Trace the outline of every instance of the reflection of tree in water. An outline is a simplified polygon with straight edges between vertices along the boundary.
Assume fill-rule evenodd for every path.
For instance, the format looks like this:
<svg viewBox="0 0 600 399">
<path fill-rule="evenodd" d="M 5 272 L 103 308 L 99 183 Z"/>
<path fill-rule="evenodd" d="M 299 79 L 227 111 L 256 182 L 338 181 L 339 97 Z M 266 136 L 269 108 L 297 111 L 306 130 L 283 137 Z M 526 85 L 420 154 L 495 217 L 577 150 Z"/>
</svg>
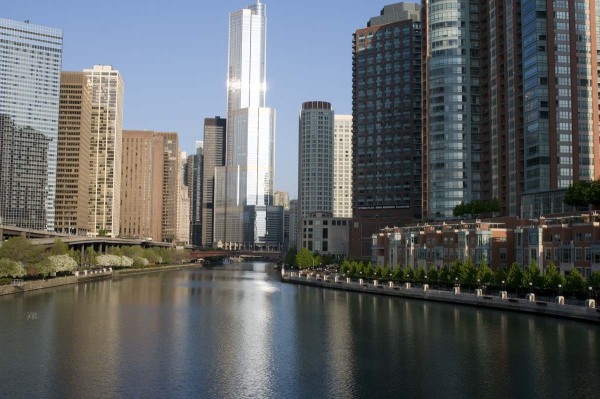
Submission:
<svg viewBox="0 0 600 399">
<path fill-rule="evenodd" d="M 5 114 L 0 114 L 0 216 L 4 224 L 36 229 L 46 229 L 46 202 L 48 190 L 48 149 L 51 139 L 29 126 L 23 127 L 16 125 L 10 116 Z"/>
</svg>

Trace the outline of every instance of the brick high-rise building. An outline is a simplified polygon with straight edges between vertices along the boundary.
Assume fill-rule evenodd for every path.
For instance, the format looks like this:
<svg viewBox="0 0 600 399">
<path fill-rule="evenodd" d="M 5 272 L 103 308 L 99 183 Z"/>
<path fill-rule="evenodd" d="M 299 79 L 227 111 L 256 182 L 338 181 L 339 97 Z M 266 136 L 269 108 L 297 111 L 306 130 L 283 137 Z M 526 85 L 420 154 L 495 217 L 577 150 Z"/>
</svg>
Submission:
<svg viewBox="0 0 600 399">
<path fill-rule="evenodd" d="M 61 77 L 61 83 L 59 117 L 56 202 L 56 206 L 55 230 L 62 233 L 84 235 L 88 232 L 89 187 L 90 181 L 90 151 L 91 115 L 91 88 L 86 75 L 82 72 L 62 72 Z"/>
<path fill-rule="evenodd" d="M 371 18 L 366 28 L 358 29 L 353 35 L 353 118 L 352 161 L 353 169 L 352 186 L 353 220 L 350 229 L 350 255 L 355 258 L 371 259 L 372 235 L 384 227 L 421 219 L 421 37 L 420 6 L 412 3 L 397 3 L 383 8 L 380 16 Z"/>
<path fill-rule="evenodd" d="M 162 133 L 150 131 L 123 131 L 122 182 L 120 226 L 120 235 L 125 237 L 140 238 L 150 238 L 156 241 L 174 241 L 177 230 L 177 207 L 178 191 L 181 187 L 178 181 L 180 167 L 178 147 L 178 133 Z"/>
</svg>

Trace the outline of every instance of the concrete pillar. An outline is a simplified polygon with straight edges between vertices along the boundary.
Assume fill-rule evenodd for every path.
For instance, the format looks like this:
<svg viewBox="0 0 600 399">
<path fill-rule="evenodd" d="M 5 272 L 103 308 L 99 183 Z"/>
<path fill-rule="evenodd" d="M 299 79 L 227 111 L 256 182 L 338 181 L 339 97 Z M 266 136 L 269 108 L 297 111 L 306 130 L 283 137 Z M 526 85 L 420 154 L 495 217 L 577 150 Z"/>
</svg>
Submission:
<svg viewBox="0 0 600 399">
<path fill-rule="evenodd" d="M 528 293 L 527 292 L 526 297 L 529 303 L 530 302 L 535 302 L 535 294 L 533 293 Z"/>
<path fill-rule="evenodd" d="M 595 309 L 596 308 L 596 304 L 595 299 L 587 299 L 585 303 L 587 307 Z"/>
<path fill-rule="evenodd" d="M 565 304 L 564 297 L 565 296 L 557 296 L 556 298 L 556 302 L 560 305 L 564 305 Z"/>
<path fill-rule="evenodd" d="M 460 288 L 459 286 L 455 286 L 454 289 L 454 295 L 460 295 Z"/>
<path fill-rule="evenodd" d="M 507 291 L 500 291 L 500 296 L 501 300 L 507 300 L 508 298 L 508 296 Z"/>
<path fill-rule="evenodd" d="M 430 290 L 429 289 L 429 285 L 428 284 L 424 284 L 423 286 L 423 290 L 426 291 Z"/>
<path fill-rule="evenodd" d="M 336 283 L 340 282 L 339 281 L 339 277 L 337 276 L 335 276 L 334 281 Z"/>
<path fill-rule="evenodd" d="M 88 270 L 84 270 L 84 276 L 87 276 L 88 274 Z"/>
<path fill-rule="evenodd" d="M 378 280 L 373 280 L 373 284 L 376 288 L 378 285 Z"/>
<path fill-rule="evenodd" d="M 359 284 L 362 285 L 364 284 L 364 280 L 363 279 L 359 279 Z"/>
<path fill-rule="evenodd" d="M 411 283 L 405 283 L 405 288 L 407 289 L 411 289 Z"/>
<path fill-rule="evenodd" d="M 389 288 L 394 288 L 394 284 L 391 280 L 389 283 Z"/>
<path fill-rule="evenodd" d="M 346 278 L 346 281 L 349 285 L 351 282 L 351 278 Z"/>
<path fill-rule="evenodd" d="M 477 289 L 475 290 L 476 294 L 477 297 L 481 297 L 482 295 L 482 289 Z"/>
</svg>

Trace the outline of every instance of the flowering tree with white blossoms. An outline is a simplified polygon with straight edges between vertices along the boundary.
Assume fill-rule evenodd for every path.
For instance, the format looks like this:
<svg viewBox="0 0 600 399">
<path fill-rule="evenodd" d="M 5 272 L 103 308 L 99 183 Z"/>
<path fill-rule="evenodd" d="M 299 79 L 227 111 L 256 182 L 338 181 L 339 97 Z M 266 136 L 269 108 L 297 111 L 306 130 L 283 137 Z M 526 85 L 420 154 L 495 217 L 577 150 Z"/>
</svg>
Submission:
<svg viewBox="0 0 600 399">
<path fill-rule="evenodd" d="M 71 256 L 67 255 L 55 255 L 47 257 L 49 262 L 50 267 L 53 272 L 71 272 L 77 269 L 77 263 Z"/>
<path fill-rule="evenodd" d="M 12 260 L 3 257 L 0 261 L 0 278 L 5 277 L 9 277 L 18 278 L 23 277 L 27 274 L 23 263 Z"/>
<path fill-rule="evenodd" d="M 131 267 L 133 264 L 133 260 L 130 258 L 125 256 L 111 255 L 100 255 L 96 257 L 96 261 L 99 266 L 110 267 Z"/>
</svg>

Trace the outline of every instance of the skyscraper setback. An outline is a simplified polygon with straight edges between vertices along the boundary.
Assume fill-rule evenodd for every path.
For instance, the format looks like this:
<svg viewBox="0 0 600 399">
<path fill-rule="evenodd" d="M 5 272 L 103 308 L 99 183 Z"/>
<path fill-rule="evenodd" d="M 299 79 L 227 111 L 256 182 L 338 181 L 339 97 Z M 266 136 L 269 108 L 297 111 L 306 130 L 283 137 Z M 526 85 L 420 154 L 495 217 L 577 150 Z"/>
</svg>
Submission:
<svg viewBox="0 0 600 399">
<path fill-rule="evenodd" d="M 241 10 L 231 13 L 229 20 L 229 39 L 227 113 L 226 166 L 217 168 L 215 181 L 214 241 L 219 241 L 228 248 L 245 247 L 262 247 L 272 242 L 273 234 L 269 235 L 268 228 L 269 208 L 272 204 L 273 190 L 275 115 L 274 109 L 265 107 L 266 81 L 266 6 L 259 1 Z"/>
<path fill-rule="evenodd" d="M 55 230 L 55 208 L 60 78 L 62 63 L 62 50 L 63 38 L 62 31 L 58 29 L 5 19 L 0 20 L 0 222 L 26 228 Z"/>
</svg>

